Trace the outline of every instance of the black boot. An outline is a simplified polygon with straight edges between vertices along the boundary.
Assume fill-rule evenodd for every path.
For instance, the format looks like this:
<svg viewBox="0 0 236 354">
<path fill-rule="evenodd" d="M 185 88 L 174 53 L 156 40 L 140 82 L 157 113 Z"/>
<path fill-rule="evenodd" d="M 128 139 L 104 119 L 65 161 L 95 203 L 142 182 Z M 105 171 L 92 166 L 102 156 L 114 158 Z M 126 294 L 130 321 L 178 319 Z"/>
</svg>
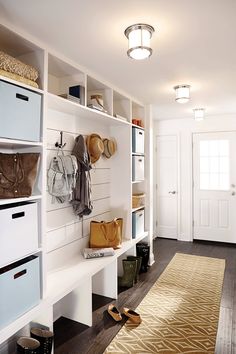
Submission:
<svg viewBox="0 0 236 354">
<path fill-rule="evenodd" d="M 136 246 L 136 252 L 137 256 L 142 257 L 142 263 L 140 272 L 147 272 L 148 268 L 149 257 L 150 253 L 150 246 L 146 243 L 138 243 Z"/>
<path fill-rule="evenodd" d="M 53 339 L 54 335 L 53 332 L 44 329 L 38 328 L 32 328 L 30 332 L 31 333 L 31 337 L 39 341 L 40 343 L 40 354 L 51 354 L 52 349 Z"/>
<path fill-rule="evenodd" d="M 32 338 L 26 337 L 20 337 L 17 341 L 17 353 L 20 354 L 40 354 L 40 342 L 37 340 Z"/>
<path fill-rule="evenodd" d="M 129 255 L 128 257 L 127 255 L 127 260 L 137 260 L 137 267 L 135 277 L 135 283 L 137 283 L 139 278 L 139 273 L 141 268 L 142 262 L 142 257 L 135 256 Z"/>
<path fill-rule="evenodd" d="M 137 266 L 137 260 L 127 260 L 123 259 L 122 262 L 123 266 L 123 270 L 124 272 L 122 277 L 118 277 L 118 285 L 121 287 L 125 287 L 129 288 L 133 286 L 134 284 L 136 274 Z"/>
</svg>

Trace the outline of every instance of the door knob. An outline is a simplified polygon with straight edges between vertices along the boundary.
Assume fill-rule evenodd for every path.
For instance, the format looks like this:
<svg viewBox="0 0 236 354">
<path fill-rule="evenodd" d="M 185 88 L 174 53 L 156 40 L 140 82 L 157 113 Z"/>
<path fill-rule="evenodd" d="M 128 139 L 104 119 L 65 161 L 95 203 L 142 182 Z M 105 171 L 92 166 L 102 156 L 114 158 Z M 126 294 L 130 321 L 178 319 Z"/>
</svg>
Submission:
<svg viewBox="0 0 236 354">
<path fill-rule="evenodd" d="M 231 194 L 233 197 L 235 194 L 234 190 Z"/>
<path fill-rule="evenodd" d="M 170 191 L 167 193 L 172 194 L 176 194 L 176 191 Z"/>
</svg>

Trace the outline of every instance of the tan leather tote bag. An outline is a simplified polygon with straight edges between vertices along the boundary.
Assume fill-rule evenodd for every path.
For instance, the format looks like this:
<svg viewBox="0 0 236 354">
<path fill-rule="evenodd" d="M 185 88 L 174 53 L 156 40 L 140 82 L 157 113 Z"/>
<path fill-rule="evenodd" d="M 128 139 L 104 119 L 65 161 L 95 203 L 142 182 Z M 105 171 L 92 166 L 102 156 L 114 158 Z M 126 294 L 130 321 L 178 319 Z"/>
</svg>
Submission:
<svg viewBox="0 0 236 354">
<path fill-rule="evenodd" d="M 122 237 L 123 219 L 122 218 L 118 218 L 108 222 L 103 221 L 99 222 L 95 221 L 91 221 L 90 226 L 90 239 L 89 243 L 91 248 L 104 248 L 111 247 L 115 249 L 120 248 L 121 246 L 122 241 Z"/>
</svg>

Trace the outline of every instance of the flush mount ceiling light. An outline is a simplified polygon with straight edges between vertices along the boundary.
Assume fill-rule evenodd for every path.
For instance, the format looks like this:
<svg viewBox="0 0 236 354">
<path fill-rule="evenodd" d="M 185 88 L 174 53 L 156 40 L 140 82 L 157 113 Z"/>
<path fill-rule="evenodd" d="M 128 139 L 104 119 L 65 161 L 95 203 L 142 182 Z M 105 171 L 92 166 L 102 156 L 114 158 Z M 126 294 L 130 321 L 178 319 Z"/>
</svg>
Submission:
<svg viewBox="0 0 236 354">
<path fill-rule="evenodd" d="M 194 114 L 194 118 L 196 121 L 200 121 L 204 119 L 205 115 L 205 109 L 203 108 L 197 108 L 193 109 Z"/>
<path fill-rule="evenodd" d="M 146 24 L 138 23 L 140 24 L 135 24 L 128 27 L 125 31 L 125 35 L 128 39 L 129 43 L 128 48 L 127 55 L 133 59 L 140 60 L 148 58 L 152 54 L 152 50 L 150 46 L 150 40 L 154 31 L 153 27 L 147 24 Z"/>
<path fill-rule="evenodd" d="M 179 103 L 185 103 L 189 101 L 190 97 L 190 85 L 187 85 L 183 84 L 185 85 L 180 85 L 174 86 L 174 88 L 176 96 L 175 100 Z"/>
</svg>

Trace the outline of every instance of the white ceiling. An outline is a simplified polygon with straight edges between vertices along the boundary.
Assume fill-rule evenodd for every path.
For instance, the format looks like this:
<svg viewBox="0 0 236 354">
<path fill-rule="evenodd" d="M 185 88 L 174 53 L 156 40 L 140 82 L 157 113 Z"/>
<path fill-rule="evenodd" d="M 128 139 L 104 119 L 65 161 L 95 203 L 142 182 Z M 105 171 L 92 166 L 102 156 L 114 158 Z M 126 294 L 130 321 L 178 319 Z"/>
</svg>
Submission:
<svg viewBox="0 0 236 354">
<path fill-rule="evenodd" d="M 197 107 L 205 107 L 208 115 L 236 113 L 236 0 L 57 0 L 0 0 L 0 16 L 15 26 L 23 29 L 53 48 L 76 61 L 144 103 L 150 103 L 154 105 L 154 118 L 161 119 L 192 117 L 192 108 Z M 124 34 L 125 27 L 138 22 L 148 23 L 156 28 L 152 40 L 153 54 L 151 58 L 143 61 L 136 61 L 129 59 L 126 54 L 127 46 L 127 40 Z M 183 106 L 175 102 L 173 86 L 177 84 L 191 84 L 191 101 Z"/>
</svg>

